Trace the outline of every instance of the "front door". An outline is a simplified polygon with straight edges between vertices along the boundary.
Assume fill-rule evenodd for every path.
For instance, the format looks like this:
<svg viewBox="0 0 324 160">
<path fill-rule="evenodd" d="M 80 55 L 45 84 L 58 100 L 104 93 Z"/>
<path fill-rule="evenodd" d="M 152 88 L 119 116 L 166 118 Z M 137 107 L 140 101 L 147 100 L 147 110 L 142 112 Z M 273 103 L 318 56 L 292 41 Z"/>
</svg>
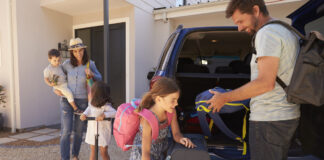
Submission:
<svg viewBox="0 0 324 160">
<path fill-rule="evenodd" d="M 110 87 L 111 96 L 114 106 L 117 106 L 125 102 L 126 92 L 126 82 L 125 77 L 126 79 L 125 64 L 125 50 L 126 52 L 125 45 L 126 45 L 125 40 L 125 23 L 119 23 L 117 24 L 110 24 L 109 27 L 109 46 L 108 44 L 109 49 L 108 62 L 104 59 L 104 36 L 103 32 L 104 32 L 103 26 L 92 27 L 88 28 L 76 29 L 75 32 L 75 37 L 80 37 L 87 46 L 88 46 L 87 51 L 90 59 L 94 61 L 99 71 L 104 78 L 106 74 L 108 78 L 103 81 L 107 82 Z M 104 63 L 108 63 L 107 73 L 104 73 Z"/>
</svg>

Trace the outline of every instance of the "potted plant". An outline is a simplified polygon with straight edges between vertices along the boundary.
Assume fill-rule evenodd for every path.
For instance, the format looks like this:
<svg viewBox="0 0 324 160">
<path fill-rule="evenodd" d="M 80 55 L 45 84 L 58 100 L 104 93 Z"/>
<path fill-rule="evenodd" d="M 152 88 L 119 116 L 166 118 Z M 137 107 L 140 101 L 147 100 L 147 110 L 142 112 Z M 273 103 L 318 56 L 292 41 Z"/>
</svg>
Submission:
<svg viewBox="0 0 324 160">
<path fill-rule="evenodd" d="M 5 106 L 2 104 L 6 103 L 6 100 L 4 99 L 6 99 L 4 87 L 1 85 L 0 86 L 0 105 Z M 4 121 L 2 114 L 1 112 L 0 114 L 0 130 L 2 130 Z"/>
</svg>

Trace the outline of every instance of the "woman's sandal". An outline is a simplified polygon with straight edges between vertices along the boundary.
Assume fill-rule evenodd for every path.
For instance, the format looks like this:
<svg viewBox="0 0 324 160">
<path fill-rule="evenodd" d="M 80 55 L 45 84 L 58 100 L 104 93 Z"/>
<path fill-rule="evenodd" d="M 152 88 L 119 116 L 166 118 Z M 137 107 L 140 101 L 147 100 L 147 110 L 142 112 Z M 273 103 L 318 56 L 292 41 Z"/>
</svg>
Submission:
<svg viewBox="0 0 324 160">
<path fill-rule="evenodd" d="M 73 160 L 79 160 L 78 157 L 74 156 L 73 155 Z"/>
</svg>

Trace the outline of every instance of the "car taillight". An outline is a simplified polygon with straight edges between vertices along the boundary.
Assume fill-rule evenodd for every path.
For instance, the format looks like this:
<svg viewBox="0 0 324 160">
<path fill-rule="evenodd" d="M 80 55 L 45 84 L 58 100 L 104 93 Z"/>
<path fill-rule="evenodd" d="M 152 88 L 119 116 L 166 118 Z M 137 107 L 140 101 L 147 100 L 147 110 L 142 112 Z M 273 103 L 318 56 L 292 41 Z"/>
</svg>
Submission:
<svg viewBox="0 0 324 160">
<path fill-rule="evenodd" d="M 153 85 L 158 79 L 162 78 L 162 76 L 155 76 L 151 79 L 150 84 L 150 89 L 152 89 Z"/>
</svg>

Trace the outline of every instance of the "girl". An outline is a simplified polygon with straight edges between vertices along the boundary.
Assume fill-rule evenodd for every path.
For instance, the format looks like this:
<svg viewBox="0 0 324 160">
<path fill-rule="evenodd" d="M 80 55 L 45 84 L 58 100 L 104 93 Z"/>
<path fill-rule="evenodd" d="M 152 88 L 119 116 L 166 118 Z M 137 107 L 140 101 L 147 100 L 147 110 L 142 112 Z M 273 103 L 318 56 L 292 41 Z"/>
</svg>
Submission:
<svg viewBox="0 0 324 160">
<path fill-rule="evenodd" d="M 177 119 L 175 108 L 178 104 L 177 102 L 179 97 L 180 92 L 179 88 L 175 82 L 171 79 L 164 77 L 155 82 L 151 90 L 144 95 L 142 99 L 141 103 L 137 110 L 140 111 L 144 108 L 148 109 L 155 115 L 159 122 L 159 126 L 162 126 L 168 123 L 167 116 L 166 112 L 173 113 L 173 118 L 171 123 L 171 127 L 173 138 L 175 142 L 180 143 L 189 148 L 195 147 L 195 143 L 194 145 L 189 138 L 185 138 L 180 132 Z M 168 127 L 159 130 L 159 135 L 157 139 L 152 142 L 152 134 L 150 125 L 145 119 L 141 118 L 140 123 L 140 129 L 136 136 L 134 140 L 134 145 L 131 152 L 130 160 L 160 160 L 165 159 L 165 155 L 162 153 L 166 153 L 168 145 L 167 135 L 168 131 Z"/>
<path fill-rule="evenodd" d="M 102 120 L 106 117 L 114 118 L 116 111 L 111 105 L 110 94 L 110 90 L 107 84 L 100 81 L 96 81 L 93 85 L 91 89 L 89 106 L 87 108 L 80 117 L 82 121 L 86 120 L 86 117 L 96 117 L 96 121 L 88 121 L 88 125 L 87 130 L 85 141 L 86 143 L 90 144 L 91 151 L 90 160 L 95 160 L 95 135 L 97 131 L 97 124 L 98 122 L 98 132 L 99 136 L 98 143 L 101 155 L 103 160 L 109 160 L 110 158 L 108 152 L 108 145 L 110 141 L 111 137 L 111 121 Z"/>
</svg>

